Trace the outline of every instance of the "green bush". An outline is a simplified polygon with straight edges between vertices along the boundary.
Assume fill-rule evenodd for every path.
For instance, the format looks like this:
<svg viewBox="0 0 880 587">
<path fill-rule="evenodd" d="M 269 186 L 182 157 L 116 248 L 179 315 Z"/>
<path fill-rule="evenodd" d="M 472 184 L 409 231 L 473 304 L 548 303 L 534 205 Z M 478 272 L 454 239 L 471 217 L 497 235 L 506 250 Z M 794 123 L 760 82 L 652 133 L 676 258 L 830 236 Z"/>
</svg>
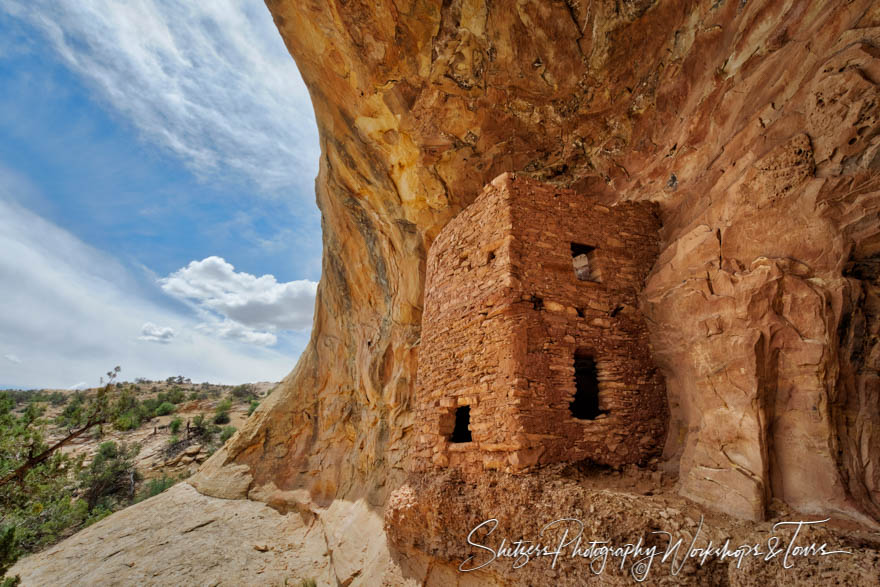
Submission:
<svg viewBox="0 0 880 587">
<path fill-rule="evenodd" d="M 154 401 L 150 400 L 140 401 L 131 389 L 124 389 L 118 396 L 111 409 L 111 414 L 115 414 L 114 420 L 114 427 L 120 431 L 124 431 L 138 428 L 142 423 L 150 420 L 156 415 L 154 410 L 158 409 L 158 404 Z"/>
<path fill-rule="evenodd" d="M 168 415 L 172 413 L 176 410 L 175 404 L 166 401 L 162 403 L 156 408 L 155 413 L 156 416 L 163 416 Z"/>
<path fill-rule="evenodd" d="M 20 481 L 12 480 L 0 486 L 0 576 L 21 555 L 55 542 L 70 533 L 69 529 L 79 527 L 86 516 L 85 510 L 73 497 L 75 486 L 71 475 L 80 467 L 81 458 L 75 460 L 57 450 L 45 460 L 35 464 L 27 470 Z M 49 448 L 44 436 L 45 421 L 40 418 L 40 411 L 35 404 L 29 404 L 20 416 L 13 411 L 14 403 L 8 394 L 0 393 L 0 477 L 5 476 L 24 464 L 28 455 L 37 455 Z M 0 579 L 0 585 L 9 584 Z"/>
<path fill-rule="evenodd" d="M 237 429 L 233 426 L 225 426 L 222 430 L 220 435 L 220 439 L 224 444 L 228 440 L 233 436 Z"/>
<path fill-rule="evenodd" d="M 175 417 L 170 421 L 169 425 L 169 429 L 171 434 L 175 435 L 179 432 L 182 425 L 182 419 L 179 417 Z"/>
<path fill-rule="evenodd" d="M 245 402 L 251 399 L 256 397 L 256 393 L 253 385 L 249 384 L 244 384 L 234 387 L 230 392 L 233 397 L 238 401 Z"/>
<path fill-rule="evenodd" d="M 148 398 L 143 400 L 142 400 L 140 404 L 144 413 L 150 415 L 150 417 L 154 416 L 156 410 L 159 406 L 161 402 L 154 398 Z"/>
<path fill-rule="evenodd" d="M 232 405 L 230 399 L 224 399 L 218 403 L 215 411 L 215 415 L 213 419 L 214 424 L 221 425 L 230 423 L 229 411 Z"/>
<path fill-rule="evenodd" d="M 47 402 L 64 407 L 54 423 L 63 429 L 59 433 L 78 435 L 82 438 L 100 436 L 104 425 L 119 419 L 124 427 L 136 426 L 141 417 L 137 400 L 113 382 L 120 368 L 107 372 L 108 382 L 103 388 L 71 395 L 40 392 L 20 396 L 28 402 L 23 411 L 16 412 L 14 398 L 0 392 L 0 477 L 7 480 L 0 484 L 0 586 L 5 587 L 15 584 L 14 579 L 2 578 L 3 571 L 20 556 L 50 545 L 110 513 L 122 499 L 117 488 L 130 488 L 136 478 L 133 467 L 133 459 L 137 449 L 120 448 L 111 443 L 102 445 L 89 467 L 83 467 L 84 455 L 73 458 L 59 450 L 51 448 L 45 437 L 46 422 L 42 417 L 42 404 Z M 113 480 L 114 471 L 122 482 L 106 483 Z"/>
<path fill-rule="evenodd" d="M 76 392 L 56 419 L 55 422 L 57 426 L 65 428 L 76 428 L 84 421 L 86 416 L 85 411 L 86 403 L 86 399 L 84 394 L 80 392 Z"/>
<path fill-rule="evenodd" d="M 259 405 L 259 401 L 255 400 L 251 400 L 248 412 L 248 416 L 252 415 Z"/>
<path fill-rule="evenodd" d="M 79 472 L 78 476 L 81 493 L 88 506 L 88 511 L 92 512 L 99 504 L 103 507 L 112 511 L 113 500 L 127 494 L 128 498 L 133 498 L 134 486 L 138 476 L 135 467 L 134 460 L 140 447 L 136 445 L 129 446 L 109 441 L 101 444 L 93 460 L 88 467 Z"/>
<path fill-rule="evenodd" d="M 138 428 L 141 424 L 141 420 L 140 415 L 136 409 L 131 409 L 119 415 L 114 421 L 113 426 L 120 431 L 126 431 Z"/>
<path fill-rule="evenodd" d="M 157 396 L 157 400 L 161 403 L 170 402 L 168 403 L 177 404 L 182 403 L 186 398 L 184 391 L 180 388 L 176 387 L 167 392 L 159 393 Z"/>
<path fill-rule="evenodd" d="M 193 417 L 190 429 L 190 433 L 194 436 L 200 439 L 204 444 L 212 441 L 214 435 L 219 432 L 219 427 L 207 420 L 205 414 L 199 414 Z"/>
<path fill-rule="evenodd" d="M 68 400 L 68 396 L 61 392 L 53 392 L 49 397 L 49 401 L 53 406 L 57 406 L 64 405 Z"/>
<path fill-rule="evenodd" d="M 138 495 L 136 501 L 139 502 L 157 495 L 176 484 L 176 481 L 170 477 L 165 476 L 149 480 L 141 490 Z"/>
<path fill-rule="evenodd" d="M 15 534 L 15 527 L 10 525 L 0 528 L 0 587 L 13 587 L 19 583 L 18 577 L 8 578 L 3 578 L 6 572 L 15 562 L 17 558 L 17 554 Z"/>
</svg>

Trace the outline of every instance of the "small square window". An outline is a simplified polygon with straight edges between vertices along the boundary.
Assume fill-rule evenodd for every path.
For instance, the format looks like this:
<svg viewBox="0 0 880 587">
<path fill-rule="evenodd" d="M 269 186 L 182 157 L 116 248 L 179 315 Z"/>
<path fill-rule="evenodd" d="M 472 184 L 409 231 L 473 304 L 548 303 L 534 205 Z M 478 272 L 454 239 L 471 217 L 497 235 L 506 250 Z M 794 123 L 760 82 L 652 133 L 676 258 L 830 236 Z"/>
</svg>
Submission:
<svg viewBox="0 0 880 587">
<path fill-rule="evenodd" d="M 577 243 L 571 243 L 571 249 L 572 261 L 575 274 L 578 280 L 585 281 L 599 282 L 601 281 L 595 259 L 595 247 Z"/>
</svg>

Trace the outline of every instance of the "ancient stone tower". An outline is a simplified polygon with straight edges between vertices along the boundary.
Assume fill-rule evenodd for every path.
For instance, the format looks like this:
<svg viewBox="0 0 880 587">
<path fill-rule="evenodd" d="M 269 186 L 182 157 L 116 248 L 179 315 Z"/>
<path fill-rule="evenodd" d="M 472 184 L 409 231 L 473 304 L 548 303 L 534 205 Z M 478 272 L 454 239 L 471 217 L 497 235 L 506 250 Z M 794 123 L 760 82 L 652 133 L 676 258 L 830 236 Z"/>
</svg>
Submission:
<svg viewBox="0 0 880 587">
<path fill-rule="evenodd" d="M 609 207 L 598 204 L 590 196 L 506 174 L 493 181 L 475 201 L 445 226 L 429 250 L 416 396 L 417 448 L 413 462 L 415 471 L 451 466 L 466 470 L 498 469 L 517 472 L 548 463 L 587 460 L 612 465 L 642 462 L 662 449 L 668 416 L 664 384 L 653 363 L 644 322 L 637 305 L 637 296 L 658 253 L 658 222 L 654 203 L 626 202 Z"/>
</svg>

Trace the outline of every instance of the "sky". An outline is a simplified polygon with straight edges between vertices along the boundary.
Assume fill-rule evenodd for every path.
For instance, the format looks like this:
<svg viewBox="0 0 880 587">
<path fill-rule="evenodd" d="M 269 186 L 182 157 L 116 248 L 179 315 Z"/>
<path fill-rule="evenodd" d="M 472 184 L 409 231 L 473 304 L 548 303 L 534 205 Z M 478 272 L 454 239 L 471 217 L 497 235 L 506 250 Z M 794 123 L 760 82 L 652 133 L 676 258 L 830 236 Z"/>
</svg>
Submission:
<svg viewBox="0 0 880 587">
<path fill-rule="evenodd" d="M 164 0 L 2 0 L 0 8 L 0 388 L 72 388 L 98 385 L 100 376 L 119 364 L 121 380 L 162 379 L 174 375 L 218 383 L 279 380 L 292 369 L 309 336 L 321 263 L 320 219 L 313 192 L 319 157 L 317 129 L 307 91 L 262 0 L 212 0 L 206 3 Z"/>
</svg>

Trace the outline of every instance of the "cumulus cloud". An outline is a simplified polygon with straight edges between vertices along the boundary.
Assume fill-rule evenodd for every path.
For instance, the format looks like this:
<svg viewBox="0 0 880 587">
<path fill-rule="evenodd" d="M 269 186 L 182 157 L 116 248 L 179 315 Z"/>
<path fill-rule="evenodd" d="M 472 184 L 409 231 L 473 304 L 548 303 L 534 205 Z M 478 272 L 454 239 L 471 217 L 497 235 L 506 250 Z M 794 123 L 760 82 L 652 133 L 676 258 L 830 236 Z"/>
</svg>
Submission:
<svg viewBox="0 0 880 587">
<path fill-rule="evenodd" d="M 4 289 L 0 313 L 0 354 L 27 357 L 20 365 L 0 371 L 0 385 L 14 387 L 69 387 L 72 380 L 81 385 L 97 385 L 100 376 L 114 365 L 122 365 L 122 377 L 131 380 L 137 377 L 162 379 L 172 374 L 184 374 L 194 380 L 233 383 L 280 379 L 291 369 L 309 334 L 296 333 L 287 339 L 284 350 L 229 340 L 197 328 L 200 320 L 156 301 L 163 297 L 157 287 L 153 296 L 149 295 L 149 286 L 112 257 L 83 243 L 65 230 L 14 203 L 4 200 L 4 186 L 0 183 L 0 283 L 15 285 Z M 152 333 L 161 337 L 163 327 L 174 331 L 174 344 L 155 344 L 132 335 L 144 331 L 147 323 L 164 325 Z"/>
<path fill-rule="evenodd" d="M 175 334 L 173 328 L 169 327 L 159 327 L 151 322 L 147 322 L 142 325 L 141 334 L 137 339 L 151 342 L 155 342 L 165 344 L 170 343 Z"/>
<path fill-rule="evenodd" d="M 182 2 L 175 0 L 6 0 L 0 4 L 0 11 L 22 19 L 40 30 L 65 63 L 97 89 L 100 96 L 127 119 L 150 141 L 177 155 L 201 176 L 220 177 L 228 171 L 252 182 L 268 194 L 298 186 L 302 194 L 311 193 L 319 156 L 317 131 L 307 90 L 263 3 L 250 0 L 212 0 L 204 2 Z"/>
<path fill-rule="evenodd" d="M 20 358 L 17 355 L 10 353 L 4 355 L 4 358 L 13 363 L 17 364 L 21 364 L 22 362 Z"/>
<path fill-rule="evenodd" d="M 279 283 L 273 275 L 256 276 L 243 272 L 237 272 L 232 264 L 217 255 L 198 260 L 158 281 L 165 292 L 194 306 L 207 319 L 200 327 L 201 331 L 254 344 L 273 345 L 277 341 L 274 333 L 280 330 L 305 330 L 311 326 L 317 282 L 302 280 Z"/>
<path fill-rule="evenodd" d="M 197 325 L 196 328 L 202 332 L 215 336 L 237 340 L 245 343 L 266 346 L 271 346 L 277 344 L 277 336 L 269 332 L 261 332 L 249 328 L 230 320 L 226 320 L 218 322 L 207 322 Z"/>
</svg>

